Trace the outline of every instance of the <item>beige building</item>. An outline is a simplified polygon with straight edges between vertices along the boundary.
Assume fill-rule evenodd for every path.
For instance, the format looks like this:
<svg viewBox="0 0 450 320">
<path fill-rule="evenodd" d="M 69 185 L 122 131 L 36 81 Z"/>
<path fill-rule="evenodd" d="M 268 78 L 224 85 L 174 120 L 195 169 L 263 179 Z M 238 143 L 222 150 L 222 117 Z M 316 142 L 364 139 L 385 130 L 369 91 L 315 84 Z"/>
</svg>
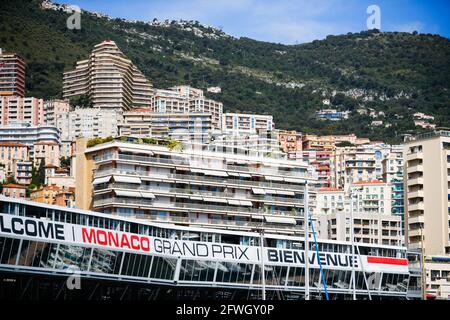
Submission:
<svg viewBox="0 0 450 320">
<path fill-rule="evenodd" d="M 222 132 L 224 133 L 236 135 L 247 134 L 254 134 L 258 131 L 272 131 L 275 129 L 275 125 L 273 121 L 273 116 L 269 115 L 248 114 L 234 113 L 224 113 L 222 116 L 222 125 L 221 123 Z"/>
<path fill-rule="evenodd" d="M 406 244 L 410 250 L 423 251 L 425 256 L 425 265 L 427 276 L 427 294 L 440 298 L 449 298 L 450 294 L 450 205 L 449 201 L 450 193 L 450 131 L 441 130 L 408 138 L 405 142 L 403 149 L 405 164 L 405 177 L 404 181 L 405 195 L 405 224 Z"/>
<path fill-rule="evenodd" d="M 35 166 L 39 165 L 42 160 L 46 164 L 51 164 L 59 167 L 60 161 L 60 144 L 52 141 L 40 141 L 42 142 L 37 142 L 33 144 L 34 151 L 33 155 L 33 159 Z"/>
<path fill-rule="evenodd" d="M 10 175 L 14 173 L 15 163 L 23 161 L 27 161 L 29 158 L 29 148 L 26 144 L 11 142 L 0 142 L 0 164 L 4 166 L 6 176 Z"/>
<path fill-rule="evenodd" d="M 128 110 L 134 107 L 142 107 L 150 105 L 150 99 L 153 90 L 151 85 L 133 63 L 124 55 L 113 41 L 106 40 L 94 47 L 89 59 L 77 62 L 76 69 L 64 73 L 63 96 L 66 99 L 82 95 L 89 95 L 94 107 L 111 108 L 115 109 Z"/>
<path fill-rule="evenodd" d="M 59 115 L 62 115 L 67 114 L 70 110 L 70 105 L 68 101 L 62 100 L 50 100 L 44 102 L 44 110 L 45 120 L 46 124 L 52 126 L 56 126 L 56 122 Z"/>
</svg>

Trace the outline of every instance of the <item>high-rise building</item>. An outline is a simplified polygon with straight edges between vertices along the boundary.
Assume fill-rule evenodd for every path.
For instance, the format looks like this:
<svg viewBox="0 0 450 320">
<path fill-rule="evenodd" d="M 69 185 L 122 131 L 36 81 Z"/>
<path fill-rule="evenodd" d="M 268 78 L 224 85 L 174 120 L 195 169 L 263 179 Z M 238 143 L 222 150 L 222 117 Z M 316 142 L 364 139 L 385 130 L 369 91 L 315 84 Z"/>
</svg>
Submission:
<svg viewBox="0 0 450 320">
<path fill-rule="evenodd" d="M 134 107 L 144 107 L 150 105 L 150 100 L 153 90 L 151 85 L 133 63 L 124 55 L 113 41 L 107 40 L 95 46 L 88 60 L 78 61 L 75 69 L 64 73 L 63 96 L 66 100 L 77 96 L 85 95 L 89 96 L 94 107 L 128 110 Z"/>
<path fill-rule="evenodd" d="M 440 130 L 407 138 L 404 144 L 403 150 L 405 179 L 404 178 L 405 198 L 405 224 L 406 244 L 410 250 L 416 250 L 424 253 L 427 284 L 427 293 L 436 296 L 447 298 L 450 294 L 450 155 L 450 131 Z"/>
<path fill-rule="evenodd" d="M 302 233 L 305 182 L 311 180 L 305 163 L 269 158 L 247 156 L 193 149 L 176 150 L 158 145 L 141 143 L 109 142 L 86 148 L 86 141 L 78 138 L 76 161 L 76 190 L 77 208 L 91 208 L 101 212 L 189 226 L 205 226 L 245 231 L 263 228 L 281 234 L 295 234 Z"/>
<path fill-rule="evenodd" d="M 2 52 L 2 49 L 0 47 L 0 96 L 15 96 L 24 97 L 25 93 L 25 62 L 21 57 L 14 53 L 10 53 Z"/>
<path fill-rule="evenodd" d="M 290 131 L 284 130 L 279 130 L 278 132 L 277 130 L 278 139 L 284 152 L 286 153 L 289 159 L 296 159 L 297 152 L 301 151 L 302 149 L 302 134 L 294 130 Z"/>
</svg>

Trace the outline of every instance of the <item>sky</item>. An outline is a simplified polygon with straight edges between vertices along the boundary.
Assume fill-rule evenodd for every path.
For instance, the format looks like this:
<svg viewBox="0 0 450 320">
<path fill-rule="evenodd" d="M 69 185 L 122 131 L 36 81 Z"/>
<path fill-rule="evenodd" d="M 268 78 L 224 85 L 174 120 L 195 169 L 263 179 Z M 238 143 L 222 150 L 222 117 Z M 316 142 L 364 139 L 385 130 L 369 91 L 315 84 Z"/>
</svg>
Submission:
<svg viewBox="0 0 450 320">
<path fill-rule="evenodd" d="M 397 31 L 439 34 L 450 39 L 450 20 L 447 16 L 450 12 L 450 0 L 294 0 L 112 0 L 70 0 L 62 1 L 54 0 L 54 2 L 76 5 L 85 10 L 100 12 L 111 16 L 133 20 L 152 21 L 155 17 L 159 20 L 196 20 L 203 24 L 209 25 L 220 29 L 226 33 L 235 37 L 248 37 L 257 40 L 288 44 L 298 44 L 323 39 L 328 35 L 336 35 L 367 30 L 367 21 L 374 12 L 367 13 L 368 6 L 377 5 L 380 9 L 380 31 Z"/>
</svg>

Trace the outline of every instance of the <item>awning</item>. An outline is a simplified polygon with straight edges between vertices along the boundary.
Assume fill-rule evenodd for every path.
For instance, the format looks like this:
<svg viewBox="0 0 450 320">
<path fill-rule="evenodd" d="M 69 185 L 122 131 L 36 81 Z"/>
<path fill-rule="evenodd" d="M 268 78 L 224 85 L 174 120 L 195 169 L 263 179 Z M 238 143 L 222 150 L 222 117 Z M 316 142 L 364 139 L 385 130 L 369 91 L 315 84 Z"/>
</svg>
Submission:
<svg viewBox="0 0 450 320">
<path fill-rule="evenodd" d="M 147 198 L 151 198 L 151 199 L 155 198 L 155 195 L 153 193 L 141 191 L 141 193 L 140 191 L 142 197 Z"/>
<path fill-rule="evenodd" d="M 251 206 L 254 204 L 250 201 L 242 200 L 240 200 L 240 205 L 247 206 Z"/>
<path fill-rule="evenodd" d="M 227 203 L 229 202 L 225 199 L 217 198 L 207 197 L 203 197 L 203 200 L 207 202 L 216 202 L 223 203 Z"/>
<path fill-rule="evenodd" d="M 94 179 L 93 184 L 94 185 L 100 184 L 103 183 L 109 182 L 111 178 L 111 176 L 105 176 L 107 177 L 98 178 Z"/>
<path fill-rule="evenodd" d="M 272 189 L 267 189 L 264 191 L 268 194 L 277 194 L 277 191 Z"/>
<path fill-rule="evenodd" d="M 265 176 L 266 181 L 267 180 L 276 181 L 282 181 L 285 180 L 281 177 L 271 176 Z"/>
<path fill-rule="evenodd" d="M 295 193 L 293 191 L 281 190 L 277 190 L 277 194 L 286 195 L 295 196 Z"/>
<path fill-rule="evenodd" d="M 235 176 L 239 177 L 239 173 L 233 172 L 228 172 L 228 175 L 231 176 Z"/>
<path fill-rule="evenodd" d="M 128 177 L 118 176 L 114 175 L 113 177 L 115 182 L 130 183 L 141 184 L 141 179 L 138 177 Z"/>
<path fill-rule="evenodd" d="M 295 225 L 296 224 L 296 220 L 294 218 L 280 217 L 265 216 L 266 223 L 267 222 L 274 223 L 291 224 Z"/>
<path fill-rule="evenodd" d="M 242 177 L 251 177 L 251 175 L 246 173 L 240 173 L 239 175 Z"/>
<path fill-rule="evenodd" d="M 114 190 L 117 196 L 135 197 L 139 198 L 141 197 L 141 193 L 137 191 L 132 191 L 118 190 Z"/>
<path fill-rule="evenodd" d="M 207 175 L 217 176 L 228 177 L 228 176 L 227 172 L 223 171 L 213 170 L 204 170 L 204 174 Z"/>
<path fill-rule="evenodd" d="M 232 205 L 239 205 L 242 203 L 238 200 L 228 200 L 228 203 Z"/>
<path fill-rule="evenodd" d="M 256 188 L 252 188 L 253 193 L 256 194 L 260 194 L 262 195 L 267 193 L 263 190 L 265 189 Z"/>
<path fill-rule="evenodd" d="M 301 183 L 305 183 L 305 181 L 300 178 L 284 178 L 284 181 L 289 182 Z"/>
<path fill-rule="evenodd" d="M 204 171 L 200 169 L 191 168 L 190 171 L 194 173 L 204 173 Z"/>
<path fill-rule="evenodd" d="M 252 217 L 251 215 L 252 219 L 259 220 L 264 220 L 264 217 L 260 215 L 252 215 Z"/>
</svg>

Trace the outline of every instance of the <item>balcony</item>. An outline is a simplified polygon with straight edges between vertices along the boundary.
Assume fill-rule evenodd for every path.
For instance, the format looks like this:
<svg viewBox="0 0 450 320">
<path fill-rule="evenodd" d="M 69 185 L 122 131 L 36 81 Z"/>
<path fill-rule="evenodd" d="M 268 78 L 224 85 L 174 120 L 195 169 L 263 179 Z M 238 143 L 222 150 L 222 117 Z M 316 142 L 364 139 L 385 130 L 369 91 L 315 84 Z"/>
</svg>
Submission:
<svg viewBox="0 0 450 320">
<path fill-rule="evenodd" d="M 418 177 L 418 178 L 409 179 L 407 180 L 407 184 L 408 186 L 419 185 L 423 185 L 424 183 L 424 179 L 422 177 Z"/>
<path fill-rule="evenodd" d="M 422 190 L 416 190 L 418 191 L 409 192 L 407 195 L 409 199 L 414 198 L 423 198 L 424 196 L 424 191 Z"/>
<path fill-rule="evenodd" d="M 415 165 L 413 166 L 408 166 L 407 169 L 407 173 L 419 172 L 423 172 L 424 168 L 423 169 L 423 165 Z"/>
<path fill-rule="evenodd" d="M 408 217 L 408 224 L 423 223 L 424 223 L 424 216 L 422 215 L 418 215 L 420 216 Z"/>
<path fill-rule="evenodd" d="M 424 209 L 424 203 L 422 202 L 414 204 L 412 204 L 408 205 L 408 211 L 415 211 L 419 210 L 423 211 Z"/>
<path fill-rule="evenodd" d="M 406 157 L 406 161 L 409 161 L 417 159 L 423 159 L 423 152 L 420 152 L 416 153 L 408 153 Z"/>
</svg>

